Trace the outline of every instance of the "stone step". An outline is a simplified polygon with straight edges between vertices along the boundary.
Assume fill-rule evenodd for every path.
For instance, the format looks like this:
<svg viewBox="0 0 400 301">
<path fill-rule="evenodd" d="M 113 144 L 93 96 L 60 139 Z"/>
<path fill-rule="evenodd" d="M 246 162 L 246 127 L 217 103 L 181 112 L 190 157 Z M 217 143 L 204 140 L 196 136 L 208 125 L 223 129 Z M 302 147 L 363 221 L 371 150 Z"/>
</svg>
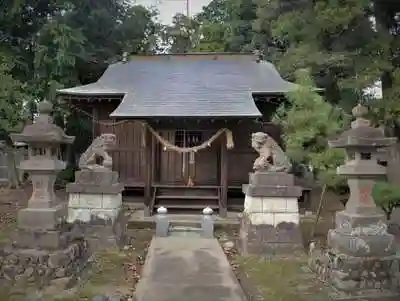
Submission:
<svg viewBox="0 0 400 301">
<path fill-rule="evenodd" d="M 168 234 L 168 236 L 181 237 L 202 237 L 203 231 L 201 228 L 194 227 L 190 227 L 179 226 L 175 227 L 170 227 Z"/>
<path fill-rule="evenodd" d="M 184 220 L 171 220 L 170 223 L 170 228 L 181 227 L 199 228 L 201 228 L 201 219 L 197 220 L 186 220 L 182 219 Z"/>
<path fill-rule="evenodd" d="M 173 226 L 175 227 L 170 227 L 169 230 L 170 232 L 174 231 L 177 232 L 202 232 L 202 229 L 199 227 L 194 227 L 178 226 Z"/>
</svg>

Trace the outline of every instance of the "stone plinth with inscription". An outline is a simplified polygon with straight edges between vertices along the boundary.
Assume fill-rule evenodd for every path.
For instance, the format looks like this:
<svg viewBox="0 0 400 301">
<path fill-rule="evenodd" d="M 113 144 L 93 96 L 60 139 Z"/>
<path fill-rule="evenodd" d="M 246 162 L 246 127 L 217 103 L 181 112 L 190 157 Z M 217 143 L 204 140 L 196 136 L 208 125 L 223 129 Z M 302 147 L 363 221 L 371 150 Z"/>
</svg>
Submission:
<svg viewBox="0 0 400 301">
<path fill-rule="evenodd" d="M 395 294 L 399 287 L 399 259 L 396 255 L 394 236 L 387 232 L 387 226 L 385 222 L 385 217 L 376 206 L 371 194 L 375 181 L 385 176 L 386 168 L 378 164 L 377 157 L 377 149 L 389 146 L 397 139 L 384 137 L 381 130 L 371 127 L 369 121 L 362 117 L 368 112 L 365 107 L 359 105 L 353 109 L 353 115 L 357 118 L 352 123 L 351 129 L 345 132 L 336 141 L 330 141 L 330 147 L 345 149 L 347 156 L 346 163 L 338 168 L 338 174 L 346 176 L 350 190 L 350 196 L 345 209 L 336 214 L 335 228 L 328 232 L 328 249 L 324 251 L 310 249 L 310 267 L 334 288 L 333 296 L 340 298 L 365 296 L 370 297 L 384 297 Z"/>
<path fill-rule="evenodd" d="M 111 244 L 119 243 L 125 232 L 126 222 L 122 210 L 122 192 L 124 188 L 123 184 L 119 183 L 119 177 L 117 172 L 111 170 L 112 164 L 112 158 L 108 155 L 107 151 L 115 145 L 116 137 L 112 134 L 103 134 L 97 137 L 81 157 L 79 164 L 81 169 L 75 173 L 75 182 L 67 185 L 67 192 L 69 193 L 68 214 L 68 222 L 81 224 L 87 235 L 88 239 L 95 237 L 92 241 L 101 242 L 102 246 L 106 242 L 111 242 Z"/>
<path fill-rule="evenodd" d="M 66 164 L 62 159 L 60 152 L 60 144 L 71 144 L 75 137 L 67 136 L 63 130 L 54 124 L 51 117 L 52 105 L 45 101 L 39 104 L 39 115 L 35 123 L 26 126 L 22 133 L 11 135 L 13 142 L 22 142 L 28 144 L 28 159 L 21 162 L 19 168 L 29 174 L 33 187 L 33 191 L 26 208 L 19 210 L 17 218 L 17 230 L 14 237 L 12 246 L 7 247 L 1 252 L 0 281 L 15 283 L 35 282 L 40 285 L 44 285 L 53 279 L 74 275 L 85 262 L 87 253 L 87 246 L 82 236 L 72 230 L 72 226 L 66 223 L 66 204 L 58 200 L 54 192 L 54 184 L 58 173 L 65 168 Z"/>
</svg>

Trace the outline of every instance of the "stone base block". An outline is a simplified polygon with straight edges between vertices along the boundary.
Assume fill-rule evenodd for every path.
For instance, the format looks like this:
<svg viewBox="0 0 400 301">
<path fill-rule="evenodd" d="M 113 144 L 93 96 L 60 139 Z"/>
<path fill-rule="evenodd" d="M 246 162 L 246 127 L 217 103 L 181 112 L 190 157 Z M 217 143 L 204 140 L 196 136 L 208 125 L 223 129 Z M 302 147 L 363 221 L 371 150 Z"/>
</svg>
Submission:
<svg viewBox="0 0 400 301">
<path fill-rule="evenodd" d="M 124 185 L 118 182 L 118 172 L 107 170 L 109 169 L 96 169 L 94 170 L 83 170 L 75 172 L 75 182 L 67 184 L 66 190 L 68 193 L 72 193 L 93 194 L 117 194 L 121 193 L 124 189 Z"/>
<path fill-rule="evenodd" d="M 122 206 L 122 197 L 121 193 L 115 194 L 98 194 L 76 193 L 69 193 L 68 214 L 68 222 L 72 223 L 76 221 L 89 222 L 94 218 L 98 218 L 102 220 L 107 219 L 111 220 L 113 222 L 116 220 Z"/>
<path fill-rule="evenodd" d="M 299 211 L 298 202 L 297 198 L 293 197 L 280 198 L 270 197 L 258 197 L 250 196 L 246 195 L 244 205 L 244 210 L 252 225 L 271 225 L 276 226 L 283 222 L 299 224 Z"/>
<path fill-rule="evenodd" d="M 66 208 L 63 204 L 53 208 L 27 208 L 19 210 L 17 218 L 17 222 L 18 228 L 22 229 L 31 230 L 53 230 L 58 228 L 65 220 L 66 212 L 67 214 Z"/>
<path fill-rule="evenodd" d="M 350 256 L 361 257 L 386 257 L 396 254 L 396 244 L 395 237 L 391 234 L 388 233 L 388 227 L 384 221 L 383 223 L 383 216 L 379 213 L 367 216 L 355 213 L 350 211 L 341 211 L 336 214 L 336 228 L 329 231 L 327 238 L 328 247 L 338 253 L 342 253 Z"/>
<path fill-rule="evenodd" d="M 118 172 L 109 170 L 107 169 L 95 169 L 93 170 L 80 170 L 75 172 L 75 183 L 83 184 L 84 185 L 88 185 L 107 186 L 111 184 L 117 184 L 119 179 L 119 177 Z"/>
<path fill-rule="evenodd" d="M 396 253 L 396 246 L 395 237 L 387 232 L 376 235 L 370 235 L 363 233 L 344 233 L 340 231 L 342 229 L 330 229 L 327 238 L 328 247 L 338 252 L 344 253 L 351 256 L 360 257 L 366 256 L 375 257 L 389 256 Z"/>
<path fill-rule="evenodd" d="M 386 222 L 385 215 L 380 212 L 378 212 L 377 208 L 366 208 L 372 212 L 368 212 L 367 211 L 368 215 L 364 214 L 360 214 L 357 212 L 349 212 L 345 210 L 337 212 L 335 218 L 335 228 L 350 228 L 363 227 L 368 226 L 372 224 L 382 223 Z"/>
<path fill-rule="evenodd" d="M 63 278 L 77 275 L 85 264 L 88 258 L 88 252 L 87 243 L 83 240 L 77 240 L 66 248 L 62 250 L 55 251 L 31 249 L 23 249 L 9 248 L 0 250 L 0 259 L 3 263 L 0 266 L 0 285 L 23 285 L 27 283 L 34 283 L 40 287 L 49 284 L 51 280 L 58 278 Z"/>
<path fill-rule="evenodd" d="M 245 194 L 250 196 L 259 197 L 294 197 L 299 198 L 302 194 L 302 188 L 298 186 L 263 186 L 250 184 L 246 184 L 245 186 L 244 184 L 242 189 Z"/>
<path fill-rule="evenodd" d="M 249 174 L 249 183 L 255 186 L 294 186 L 294 175 L 282 172 L 255 172 Z"/>
<path fill-rule="evenodd" d="M 72 193 L 93 194 L 103 194 L 101 193 L 117 194 L 122 192 L 124 188 L 123 184 L 118 183 L 116 184 L 112 184 L 104 185 L 100 186 L 96 184 L 89 184 L 73 183 L 69 183 L 67 186 L 67 192 Z"/>
<path fill-rule="evenodd" d="M 13 238 L 13 245 L 17 248 L 35 249 L 42 250 L 40 249 L 53 250 L 62 249 L 68 246 L 70 238 L 69 233 L 59 230 L 39 231 L 22 229 L 18 229 L 15 234 Z"/>
<path fill-rule="evenodd" d="M 276 225 L 272 224 L 252 224 L 251 219 L 247 214 L 243 214 L 241 221 L 239 246 L 240 252 L 244 255 L 254 254 L 259 255 L 289 254 L 293 254 L 297 252 L 303 252 L 304 248 L 303 245 L 301 232 L 297 223 L 289 222 L 281 222 Z"/>
<path fill-rule="evenodd" d="M 309 266 L 318 276 L 324 282 L 330 284 L 332 289 L 331 293 L 331 297 L 342 300 L 358 298 L 378 298 L 396 296 L 400 296 L 400 256 L 376 257 L 355 257 L 337 253 L 330 250 L 325 251 L 317 250 L 313 250 L 310 254 Z"/>
<path fill-rule="evenodd" d="M 248 213 L 250 219 L 252 224 L 255 225 L 270 225 L 275 227 L 281 223 L 292 223 L 296 225 L 300 224 L 299 223 L 299 214 L 297 213 Z"/>
<path fill-rule="evenodd" d="M 97 251 L 102 249 L 118 247 L 122 247 L 125 245 L 127 236 L 126 234 L 127 228 L 128 217 L 124 215 L 122 211 L 120 211 L 117 217 L 114 221 L 107 219 L 102 219 L 92 215 L 92 219 L 88 222 L 79 221 L 75 221 L 73 227 L 73 231 L 76 231 L 77 235 L 83 235 L 88 242 L 90 250 Z"/>
</svg>

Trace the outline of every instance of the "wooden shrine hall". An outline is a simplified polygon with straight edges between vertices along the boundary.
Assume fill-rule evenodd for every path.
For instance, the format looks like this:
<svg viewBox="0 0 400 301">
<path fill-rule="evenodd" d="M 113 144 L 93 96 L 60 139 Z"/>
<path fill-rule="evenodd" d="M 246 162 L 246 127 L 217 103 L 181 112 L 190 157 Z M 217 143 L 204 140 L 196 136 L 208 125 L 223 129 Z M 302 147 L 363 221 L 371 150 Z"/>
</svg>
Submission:
<svg viewBox="0 0 400 301">
<path fill-rule="evenodd" d="M 143 191 L 145 212 L 151 214 L 160 206 L 178 210 L 200 210 L 208 206 L 218 211 L 221 216 L 225 216 L 228 210 L 243 209 L 242 184 L 247 183 L 256 155 L 250 144 L 251 132 L 266 131 L 280 144 L 280 129 L 267 121 L 284 98 L 283 94 L 294 88 L 295 84 L 283 80 L 273 65 L 252 54 L 206 53 L 197 54 L 133 56 L 128 61 L 111 64 L 97 82 L 82 86 L 59 90 L 59 95 L 63 100 L 93 116 L 93 136 L 103 133 L 114 133 L 117 137 L 117 148 L 113 153 L 113 169 L 119 172 L 120 178 L 127 190 L 134 189 Z"/>
</svg>

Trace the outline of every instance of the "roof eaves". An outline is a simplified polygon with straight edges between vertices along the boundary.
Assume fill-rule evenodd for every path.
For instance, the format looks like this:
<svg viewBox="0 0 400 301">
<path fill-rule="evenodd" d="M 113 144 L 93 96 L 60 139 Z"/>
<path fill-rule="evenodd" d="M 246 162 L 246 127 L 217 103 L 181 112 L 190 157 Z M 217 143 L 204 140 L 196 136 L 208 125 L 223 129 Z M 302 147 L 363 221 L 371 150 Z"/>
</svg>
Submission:
<svg viewBox="0 0 400 301">
<path fill-rule="evenodd" d="M 177 118 L 175 119 L 183 118 L 192 119 L 190 118 L 218 119 L 222 119 L 222 118 L 226 119 L 247 118 L 255 118 L 262 117 L 262 115 L 261 114 L 257 114 L 229 115 L 167 115 L 154 115 L 148 116 L 150 115 L 130 114 L 132 115 L 127 114 L 115 113 L 114 112 L 110 114 L 110 118 L 123 118 L 130 119 L 128 118 L 137 119 L 142 119 L 163 118 Z"/>
<path fill-rule="evenodd" d="M 61 96 L 65 95 L 66 96 L 70 95 L 73 96 L 93 96 L 97 95 L 112 96 L 124 96 L 127 92 L 103 87 L 99 87 L 95 82 L 94 84 L 90 84 L 76 87 L 61 89 L 56 90 L 56 93 Z"/>
</svg>

